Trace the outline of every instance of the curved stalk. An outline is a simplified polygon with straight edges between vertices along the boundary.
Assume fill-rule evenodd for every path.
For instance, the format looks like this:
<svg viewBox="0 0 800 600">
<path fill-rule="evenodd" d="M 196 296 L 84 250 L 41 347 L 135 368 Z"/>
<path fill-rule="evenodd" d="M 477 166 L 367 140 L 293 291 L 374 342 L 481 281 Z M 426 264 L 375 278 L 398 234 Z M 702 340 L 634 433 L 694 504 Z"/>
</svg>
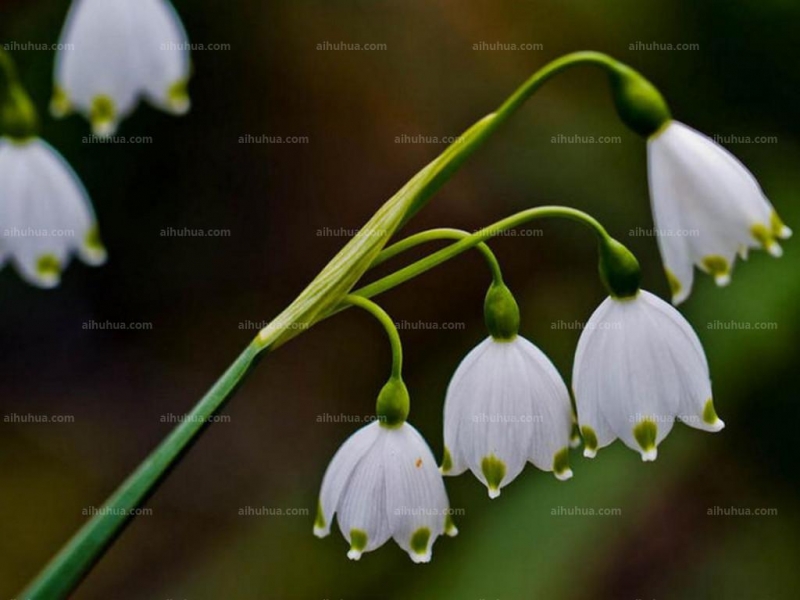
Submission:
<svg viewBox="0 0 800 600">
<path fill-rule="evenodd" d="M 368 312 L 377 319 L 386 331 L 391 346 L 392 356 L 392 365 L 391 374 L 394 379 L 401 379 L 403 354 L 401 340 L 397 329 L 391 318 L 385 310 L 375 303 L 361 296 L 349 295 L 344 298 L 344 303 L 359 307 Z"/>
<path fill-rule="evenodd" d="M 461 240 L 470 236 L 470 233 L 463 230 L 448 228 L 439 228 L 421 232 L 404 239 L 383 250 L 374 261 L 370 267 L 373 268 L 406 251 L 419 245 L 433 241 L 444 240 Z M 504 283 L 500 265 L 496 257 L 487 244 L 482 242 L 475 245 L 475 247 L 485 259 L 491 272 L 494 283 L 498 285 Z"/>
<path fill-rule="evenodd" d="M 370 298 L 389 290 L 422 274 L 466 251 L 508 230 L 519 226 L 535 219 L 559 217 L 579 222 L 590 227 L 596 234 L 600 240 L 607 240 L 611 237 L 599 222 L 585 212 L 567 207 L 555 206 L 544 206 L 526 210 L 501 220 L 461 239 L 457 242 L 448 246 L 397 271 L 372 283 L 353 291 L 352 295 Z M 334 313 L 346 307 L 340 305 Z"/>
</svg>

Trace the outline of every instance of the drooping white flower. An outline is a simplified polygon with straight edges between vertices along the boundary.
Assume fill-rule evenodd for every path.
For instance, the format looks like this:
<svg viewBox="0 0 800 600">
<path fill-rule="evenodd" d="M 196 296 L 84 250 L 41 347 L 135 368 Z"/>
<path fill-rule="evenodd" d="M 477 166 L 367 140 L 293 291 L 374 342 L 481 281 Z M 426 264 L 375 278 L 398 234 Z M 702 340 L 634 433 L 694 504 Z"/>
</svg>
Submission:
<svg viewBox="0 0 800 600">
<path fill-rule="evenodd" d="M 487 486 L 490 498 L 498 497 L 501 489 L 519 475 L 528 460 L 543 471 L 553 471 L 557 479 L 566 480 L 572 476 L 567 459 L 573 425 L 573 414 L 568 390 L 556 369 L 545 355 L 529 341 L 516 334 L 511 340 L 496 340 L 490 336 L 470 352 L 459 365 L 448 387 L 444 410 L 444 428 L 445 456 L 441 470 L 448 475 L 458 475 L 468 469 Z"/>
<path fill-rule="evenodd" d="M 719 286 L 730 282 L 730 275 L 737 253 L 745 259 L 749 248 L 763 247 L 774 256 L 781 256 L 781 248 L 776 240 L 790 237 L 792 231 L 783 224 L 751 172 L 727 150 L 706 136 L 677 121 L 670 121 L 648 140 L 649 179 L 652 205 L 659 246 L 675 304 L 683 302 L 691 293 L 694 265 L 713 276 Z"/>
<path fill-rule="evenodd" d="M 656 460 L 658 446 L 671 430 L 676 418 L 695 428 L 712 432 L 720 431 L 724 426 L 714 409 L 707 361 L 699 339 L 691 327 L 676 309 L 651 293 L 641 290 L 635 297 L 624 299 L 607 298 L 592 315 L 580 338 L 575 358 L 573 380 L 578 420 L 585 444 L 584 455 L 593 458 L 598 450 L 619 438 L 630 448 L 640 452 L 644 461 Z"/>
<path fill-rule="evenodd" d="M 377 549 L 392 537 L 416 563 L 430 561 L 434 540 L 443 533 L 453 536 L 458 533 L 449 516 L 449 503 L 443 480 L 430 449 L 416 429 L 407 423 L 394 427 L 384 427 L 377 421 L 356 431 L 340 448 L 330 463 L 323 480 L 314 532 L 319 538 L 328 535 L 335 514 L 340 530 L 351 546 L 347 557 L 357 561 L 363 553 Z"/>
<path fill-rule="evenodd" d="M 76 109 L 90 119 L 95 134 L 105 136 L 114 134 L 119 121 L 133 112 L 142 96 L 156 107 L 175 114 L 184 114 L 190 107 L 187 89 L 190 72 L 189 44 L 185 30 L 174 8 L 168 0 L 73 0 L 61 37 L 55 72 L 55 89 L 51 109 L 56 116 L 63 116 Z"/>
<path fill-rule="evenodd" d="M 61 273 L 75 252 L 86 264 L 99 265 L 106 260 L 106 252 L 100 240 L 97 224 L 88 194 L 75 173 L 57 151 L 41 139 L 13 140 L 4 137 L 0 142 L 0 255 L 12 262 L 22 277 L 31 284 L 50 289 L 59 284 Z"/>
</svg>

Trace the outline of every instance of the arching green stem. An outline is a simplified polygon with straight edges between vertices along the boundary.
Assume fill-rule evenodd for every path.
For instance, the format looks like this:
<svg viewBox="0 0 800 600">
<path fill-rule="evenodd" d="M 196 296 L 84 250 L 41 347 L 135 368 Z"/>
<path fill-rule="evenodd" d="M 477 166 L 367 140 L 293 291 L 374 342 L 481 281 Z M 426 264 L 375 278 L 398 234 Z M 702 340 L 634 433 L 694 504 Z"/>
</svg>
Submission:
<svg viewBox="0 0 800 600">
<path fill-rule="evenodd" d="M 594 231 L 602 243 L 612 239 L 602 225 L 595 219 L 586 213 L 573 208 L 558 206 L 544 206 L 526 210 L 501 220 L 461 239 L 454 243 L 394 273 L 356 290 L 351 294 L 368 298 L 373 297 L 414 278 L 474 247 L 506 231 L 536 219 L 553 217 L 570 219 L 588 226 Z M 340 306 L 336 312 L 344 307 Z"/>
<path fill-rule="evenodd" d="M 462 240 L 470 236 L 470 233 L 462 230 L 449 228 L 439 228 L 421 232 L 404 239 L 383 250 L 374 261 L 371 266 L 371 269 L 412 248 L 425 243 L 441 240 Z M 491 272 L 494 284 L 503 284 L 502 272 L 498 260 L 487 244 L 482 242 L 475 245 L 476 249 L 482 254 Z"/>
<path fill-rule="evenodd" d="M 374 302 L 362 296 L 353 295 L 349 295 L 344 298 L 343 304 L 356 306 L 365 310 L 371 314 L 379 321 L 386 331 L 391 346 L 392 356 L 392 377 L 400 380 L 402 373 L 402 358 L 403 360 L 402 346 L 399 334 L 393 321 L 386 311 Z"/>
</svg>

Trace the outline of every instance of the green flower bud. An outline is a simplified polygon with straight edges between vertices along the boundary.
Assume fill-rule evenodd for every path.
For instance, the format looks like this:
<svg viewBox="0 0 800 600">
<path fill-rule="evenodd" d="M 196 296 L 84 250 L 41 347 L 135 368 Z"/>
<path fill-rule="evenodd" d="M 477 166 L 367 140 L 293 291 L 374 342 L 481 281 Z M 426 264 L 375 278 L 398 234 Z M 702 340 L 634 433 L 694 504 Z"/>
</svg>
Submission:
<svg viewBox="0 0 800 600">
<path fill-rule="evenodd" d="M 19 140 L 24 140 L 37 135 L 39 122 L 36 110 L 30 98 L 19 81 L 14 63 L 8 54 L 0 48 L 0 134 Z"/>
<path fill-rule="evenodd" d="M 622 121 L 632 130 L 646 138 L 650 137 L 664 127 L 672 118 L 668 105 L 656 87 L 635 70 L 618 62 L 610 73 L 610 79 L 613 97 L 617 111 Z"/>
<path fill-rule="evenodd" d="M 514 339 L 519 331 L 520 319 L 520 313 L 518 305 L 514 297 L 506 285 L 502 283 L 493 283 L 486 295 L 484 306 L 484 316 L 486 325 L 492 337 L 498 341 L 509 341 Z"/>
<path fill-rule="evenodd" d="M 601 279 L 611 295 L 616 298 L 626 298 L 635 296 L 639 291 L 641 280 L 641 271 L 638 260 L 625 246 L 612 238 L 608 237 L 603 239 L 600 243 L 600 255 L 599 270 Z"/>
<path fill-rule="evenodd" d="M 404 423 L 408 416 L 410 408 L 410 398 L 409 393 L 402 379 L 393 376 L 384 386 L 379 394 L 376 404 L 376 413 L 382 427 L 390 428 L 394 428 L 398 427 Z"/>
<path fill-rule="evenodd" d="M 39 122 L 37 112 L 30 98 L 20 84 L 13 82 L 8 85 L 0 86 L 0 130 L 2 134 L 17 140 L 24 140 L 36 136 L 39 128 Z"/>
</svg>

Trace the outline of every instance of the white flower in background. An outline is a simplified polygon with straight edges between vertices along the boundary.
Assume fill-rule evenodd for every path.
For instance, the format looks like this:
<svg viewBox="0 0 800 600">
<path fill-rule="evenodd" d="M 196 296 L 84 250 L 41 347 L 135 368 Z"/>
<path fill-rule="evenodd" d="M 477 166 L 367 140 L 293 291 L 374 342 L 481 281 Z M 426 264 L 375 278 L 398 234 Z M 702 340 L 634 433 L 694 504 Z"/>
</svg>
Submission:
<svg viewBox="0 0 800 600">
<path fill-rule="evenodd" d="M 580 338 L 575 358 L 573 380 L 578 420 L 585 444 L 584 455 L 593 458 L 598 450 L 619 438 L 630 448 L 640 452 L 644 461 L 656 460 L 658 446 L 671 430 L 676 418 L 697 429 L 714 432 L 721 430 L 724 426 L 714 409 L 707 361 L 699 339 L 680 313 L 666 302 L 646 291 L 640 291 L 635 297 L 626 299 L 607 298 L 592 315 Z"/>
<path fill-rule="evenodd" d="M 375 422 L 356 431 L 340 448 L 330 463 L 323 480 L 314 532 L 319 537 L 328 536 L 332 519 L 336 515 L 341 532 L 351 545 L 348 557 L 357 561 L 363 553 L 377 549 L 392 537 L 416 563 L 430 561 L 433 543 L 440 534 L 456 535 L 457 531 L 449 516 L 449 503 L 443 480 L 429 447 L 417 430 L 406 422 L 392 429 Z"/>
<path fill-rule="evenodd" d="M 32 284 L 45 288 L 51 288 L 59 285 L 61 273 L 75 252 L 86 264 L 99 265 L 105 261 L 106 253 L 100 240 L 97 224 L 88 195 L 77 176 L 59 153 L 44 141 L 36 137 L 23 140 L 0 139 L 0 254 L 3 262 L 10 259 L 22 277 Z"/>
<path fill-rule="evenodd" d="M 728 284 L 737 252 L 745 259 L 750 248 L 762 247 L 774 256 L 781 256 L 781 248 L 776 240 L 790 237 L 792 231 L 783 224 L 750 171 L 728 151 L 706 136 L 679 122 L 673 120 L 648 139 L 648 151 L 650 191 L 658 242 L 675 304 L 683 302 L 690 294 L 693 281 L 693 265 L 712 275 L 719 286 Z"/>
<path fill-rule="evenodd" d="M 173 6 L 166 0 L 74 0 L 61 36 L 55 71 L 55 89 L 51 107 L 54 116 L 63 116 L 76 109 L 90 119 L 95 134 L 105 136 L 114 134 L 119 121 L 132 113 L 142 96 L 159 108 L 175 114 L 185 114 L 190 106 L 187 89 L 191 69 L 187 35 Z"/>
<path fill-rule="evenodd" d="M 491 498 L 498 497 L 501 489 L 518 476 L 528 460 L 543 471 L 553 471 L 558 479 L 565 480 L 573 476 L 567 461 L 573 424 L 573 414 L 568 390 L 556 369 L 545 355 L 534 344 L 516 334 L 511 340 L 496 340 L 490 336 L 470 352 L 458 367 L 448 387 L 444 410 L 444 431 L 445 453 L 442 470 L 446 475 L 459 475 L 469 468 L 487 487 Z"/>
</svg>

